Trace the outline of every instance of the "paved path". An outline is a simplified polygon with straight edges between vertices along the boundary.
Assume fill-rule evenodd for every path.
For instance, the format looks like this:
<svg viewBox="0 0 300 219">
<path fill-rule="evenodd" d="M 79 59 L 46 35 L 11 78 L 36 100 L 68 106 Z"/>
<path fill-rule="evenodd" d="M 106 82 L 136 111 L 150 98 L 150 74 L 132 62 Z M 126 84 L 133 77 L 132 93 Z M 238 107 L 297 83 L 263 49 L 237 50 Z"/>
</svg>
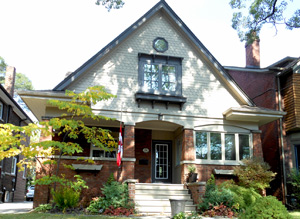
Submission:
<svg viewBox="0 0 300 219">
<path fill-rule="evenodd" d="M 22 213 L 26 213 L 32 210 L 33 208 L 33 202 L 25 201 L 24 202 L 20 202 L 4 203 L 0 203 L 0 214 L 11 214 Z"/>
</svg>

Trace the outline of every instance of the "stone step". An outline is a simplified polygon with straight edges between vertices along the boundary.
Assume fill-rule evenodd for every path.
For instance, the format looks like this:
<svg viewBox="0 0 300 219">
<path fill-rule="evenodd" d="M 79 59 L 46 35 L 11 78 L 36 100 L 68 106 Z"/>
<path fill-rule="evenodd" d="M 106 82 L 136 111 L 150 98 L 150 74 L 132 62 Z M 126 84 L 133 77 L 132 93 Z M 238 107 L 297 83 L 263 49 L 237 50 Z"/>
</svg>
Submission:
<svg viewBox="0 0 300 219">
<path fill-rule="evenodd" d="M 151 184 L 153 183 L 137 183 L 135 186 L 136 189 L 146 189 L 163 190 L 180 190 L 184 189 L 184 185 L 182 184 L 169 184 L 155 183 Z"/>
<path fill-rule="evenodd" d="M 139 200 L 145 199 L 143 200 L 148 200 L 155 199 L 153 200 L 160 199 L 182 199 L 187 200 L 191 199 L 191 196 L 188 194 L 178 194 L 180 195 L 176 194 L 172 195 L 170 194 L 166 195 L 162 194 L 137 194 L 136 192 L 135 199 L 141 199 Z"/>
<path fill-rule="evenodd" d="M 171 207 L 169 206 L 162 206 L 158 207 L 148 206 L 136 206 L 136 211 L 139 213 L 147 214 L 152 213 L 171 213 Z M 196 211 L 196 206 L 185 206 L 185 212 L 189 212 Z"/>
<path fill-rule="evenodd" d="M 137 200 L 136 198 L 135 202 L 137 206 L 170 206 L 170 200 L 168 199 L 163 199 L 147 200 Z M 186 201 L 186 206 L 189 205 L 193 205 L 193 201 L 190 199 Z"/>
<path fill-rule="evenodd" d="M 175 195 L 188 194 L 188 190 L 187 189 L 177 190 L 164 190 L 160 189 L 162 190 L 146 189 L 136 189 L 136 194 L 153 194 L 170 195 Z"/>
</svg>

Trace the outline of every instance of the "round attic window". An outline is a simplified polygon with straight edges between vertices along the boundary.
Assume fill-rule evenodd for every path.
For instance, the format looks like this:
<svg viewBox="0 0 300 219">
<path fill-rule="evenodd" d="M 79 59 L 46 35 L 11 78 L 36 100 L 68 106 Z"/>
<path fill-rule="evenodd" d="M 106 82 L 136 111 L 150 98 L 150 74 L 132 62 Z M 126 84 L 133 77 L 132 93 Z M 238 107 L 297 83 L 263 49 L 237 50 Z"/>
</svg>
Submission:
<svg viewBox="0 0 300 219">
<path fill-rule="evenodd" d="M 163 38 L 157 37 L 159 38 L 156 38 L 153 42 L 153 48 L 158 52 L 165 52 L 168 48 L 168 42 Z"/>
</svg>

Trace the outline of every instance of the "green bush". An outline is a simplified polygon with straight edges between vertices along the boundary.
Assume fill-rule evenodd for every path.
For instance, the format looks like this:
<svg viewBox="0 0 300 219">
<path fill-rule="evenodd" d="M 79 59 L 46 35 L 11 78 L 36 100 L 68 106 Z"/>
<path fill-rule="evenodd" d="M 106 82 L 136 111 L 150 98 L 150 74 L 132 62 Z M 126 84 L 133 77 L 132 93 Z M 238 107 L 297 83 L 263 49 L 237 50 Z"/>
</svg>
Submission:
<svg viewBox="0 0 300 219">
<path fill-rule="evenodd" d="M 262 192 L 266 187 L 267 189 L 270 185 L 269 184 L 274 178 L 276 174 L 271 171 L 269 171 L 270 167 L 268 163 L 264 162 L 262 159 L 258 158 L 253 158 L 249 159 L 246 159 L 242 160 L 242 161 L 244 165 L 237 166 L 234 170 L 234 174 L 238 177 L 238 185 L 242 186 L 246 188 L 252 188 L 256 190 L 258 192 Z"/>
<path fill-rule="evenodd" d="M 228 207 L 232 208 L 234 205 L 234 195 L 230 190 L 230 189 L 223 187 L 218 187 L 215 183 L 215 179 L 213 175 L 212 175 L 210 180 L 207 182 L 205 194 L 203 198 L 201 200 L 198 206 L 198 207 L 202 212 L 208 210 L 213 206 L 218 206 L 222 204 L 226 205 Z"/>
<path fill-rule="evenodd" d="M 226 182 L 221 185 L 221 186 L 228 189 L 233 193 L 234 207 L 236 209 L 239 211 L 245 210 L 248 207 L 254 203 L 257 199 L 261 197 L 262 196 L 258 193 L 252 188 L 246 188 L 230 183 Z"/>
<path fill-rule="evenodd" d="M 292 169 L 289 175 L 289 179 L 288 183 L 291 185 L 292 189 L 292 193 L 291 195 L 295 197 L 296 197 L 297 201 L 296 206 L 293 207 L 299 208 L 300 206 L 300 175 L 299 171 L 296 169 Z"/>
<path fill-rule="evenodd" d="M 110 177 L 107 182 L 103 187 L 101 190 L 102 190 L 103 197 L 95 198 L 92 200 L 88 208 L 86 209 L 91 213 L 102 213 L 107 209 L 112 206 L 114 209 L 121 208 L 126 208 L 130 209 L 134 207 L 133 203 L 129 201 L 128 190 L 127 184 L 122 184 L 119 182 L 117 182 Z"/>
<path fill-rule="evenodd" d="M 41 204 L 33 210 L 36 212 L 43 213 L 45 213 L 51 210 L 52 208 L 52 204 Z"/>
<path fill-rule="evenodd" d="M 256 200 L 256 202 L 247 208 L 246 208 L 245 212 L 240 214 L 239 217 L 241 219 L 270 219 L 268 218 L 277 219 L 292 219 L 284 205 L 273 196 L 269 196 L 265 197 L 262 197 Z"/>
<path fill-rule="evenodd" d="M 52 191 L 53 198 L 53 202 L 61 209 L 63 210 L 63 212 L 68 208 L 72 208 L 77 206 L 80 196 L 80 191 L 76 191 L 76 190 L 70 187 L 65 187 L 61 186 L 57 191 Z"/>
</svg>

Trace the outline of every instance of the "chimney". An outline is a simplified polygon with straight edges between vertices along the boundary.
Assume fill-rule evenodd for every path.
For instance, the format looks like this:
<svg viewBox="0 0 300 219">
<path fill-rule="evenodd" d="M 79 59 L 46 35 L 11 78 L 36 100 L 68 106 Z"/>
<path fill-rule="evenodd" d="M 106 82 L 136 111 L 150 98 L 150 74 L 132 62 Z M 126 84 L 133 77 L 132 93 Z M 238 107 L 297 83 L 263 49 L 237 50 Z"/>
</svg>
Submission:
<svg viewBox="0 0 300 219">
<path fill-rule="evenodd" d="M 246 47 L 246 67 L 249 68 L 260 68 L 260 49 L 259 40 L 255 40 L 252 44 L 246 44 L 245 49 Z"/>
<path fill-rule="evenodd" d="M 9 66 L 7 66 L 6 69 L 5 81 L 5 85 L 4 86 L 7 91 L 11 96 L 12 98 L 14 94 L 14 89 L 15 81 L 16 71 L 15 67 Z"/>
</svg>

